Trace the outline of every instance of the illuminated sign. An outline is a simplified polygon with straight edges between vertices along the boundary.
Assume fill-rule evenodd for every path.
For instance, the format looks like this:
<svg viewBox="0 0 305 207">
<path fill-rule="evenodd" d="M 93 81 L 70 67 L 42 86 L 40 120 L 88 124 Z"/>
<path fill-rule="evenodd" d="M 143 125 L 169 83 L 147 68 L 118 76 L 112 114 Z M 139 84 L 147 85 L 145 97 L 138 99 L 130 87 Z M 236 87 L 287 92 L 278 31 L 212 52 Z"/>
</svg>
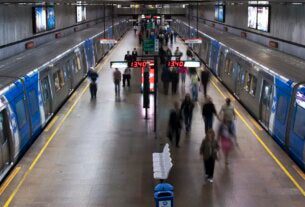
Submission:
<svg viewBox="0 0 305 207">
<path fill-rule="evenodd" d="M 111 61 L 110 64 L 110 68 L 112 68 L 115 69 L 113 68 L 123 69 L 128 67 L 128 63 L 125 61 Z"/>
<path fill-rule="evenodd" d="M 183 67 L 184 65 L 184 61 L 178 61 L 172 60 L 174 61 L 168 61 L 167 64 L 168 67 Z"/>
<path fill-rule="evenodd" d="M 202 43 L 202 39 L 200 38 L 190 38 L 192 39 L 187 39 L 183 40 L 186 42 L 184 43 L 191 44 L 195 44 L 193 43 L 197 44 L 201 44 Z"/>
<path fill-rule="evenodd" d="M 196 67 L 196 68 L 200 67 L 201 63 L 200 65 L 200 61 L 195 61 L 191 60 L 187 61 L 181 61 L 171 60 L 173 61 L 168 61 L 167 64 L 168 67 Z"/>
<path fill-rule="evenodd" d="M 100 39 L 100 44 L 116 44 L 117 42 L 117 40 L 113 39 Z"/>
<path fill-rule="evenodd" d="M 144 71 L 145 67 L 149 64 L 149 78 L 150 88 L 150 92 L 154 92 L 154 61 L 152 60 L 145 60 L 141 61 L 134 61 L 131 63 L 131 67 L 136 68 L 141 68 L 141 89 L 143 89 L 144 79 Z"/>
<path fill-rule="evenodd" d="M 148 61 L 134 61 L 131 63 L 131 67 L 136 68 L 140 68 L 145 67 L 148 63 Z"/>
</svg>

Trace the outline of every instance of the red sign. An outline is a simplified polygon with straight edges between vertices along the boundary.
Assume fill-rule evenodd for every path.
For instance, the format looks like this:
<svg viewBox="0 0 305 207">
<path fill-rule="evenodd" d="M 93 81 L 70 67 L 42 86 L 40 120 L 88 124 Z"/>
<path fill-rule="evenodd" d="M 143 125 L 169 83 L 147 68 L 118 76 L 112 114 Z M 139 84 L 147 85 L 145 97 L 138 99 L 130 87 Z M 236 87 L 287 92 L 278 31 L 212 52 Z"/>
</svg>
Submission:
<svg viewBox="0 0 305 207">
<path fill-rule="evenodd" d="M 131 63 L 131 67 L 136 68 L 141 68 L 146 66 L 148 61 L 134 61 Z"/>
<path fill-rule="evenodd" d="M 168 61 L 167 64 L 168 67 L 183 67 L 184 65 L 184 61 L 178 61 L 172 60 L 174 61 Z"/>
</svg>

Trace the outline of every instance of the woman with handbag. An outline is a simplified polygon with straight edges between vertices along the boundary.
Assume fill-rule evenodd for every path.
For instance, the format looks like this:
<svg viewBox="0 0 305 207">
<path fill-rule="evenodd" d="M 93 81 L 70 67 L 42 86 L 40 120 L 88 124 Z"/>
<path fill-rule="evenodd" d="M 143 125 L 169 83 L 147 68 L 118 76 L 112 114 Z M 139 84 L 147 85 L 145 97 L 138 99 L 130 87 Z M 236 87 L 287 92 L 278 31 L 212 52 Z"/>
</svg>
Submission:
<svg viewBox="0 0 305 207">
<path fill-rule="evenodd" d="M 215 131 L 214 133 L 213 129 L 209 129 L 205 138 L 202 142 L 200 149 L 200 153 L 203 157 L 204 164 L 205 170 L 205 178 L 211 183 L 213 182 L 213 178 L 215 163 L 216 158 L 217 160 L 217 155 L 219 148 L 217 140 L 215 140 Z"/>
<path fill-rule="evenodd" d="M 233 138 L 231 133 L 230 132 L 230 122 L 225 118 L 224 118 L 219 127 L 218 132 L 218 139 L 216 140 L 220 140 L 221 148 L 224 155 L 225 164 L 228 165 L 228 158 L 231 151 L 233 147 Z"/>
</svg>

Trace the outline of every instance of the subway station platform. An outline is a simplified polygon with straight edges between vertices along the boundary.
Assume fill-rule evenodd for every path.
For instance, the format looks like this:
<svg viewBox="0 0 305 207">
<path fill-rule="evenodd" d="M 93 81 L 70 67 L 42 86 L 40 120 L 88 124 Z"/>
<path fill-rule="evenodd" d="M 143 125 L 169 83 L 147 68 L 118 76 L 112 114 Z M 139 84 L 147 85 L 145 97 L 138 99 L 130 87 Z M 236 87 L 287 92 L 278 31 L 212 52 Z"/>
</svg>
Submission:
<svg viewBox="0 0 305 207">
<path fill-rule="evenodd" d="M 96 101 L 91 101 L 90 97 L 87 80 L 79 87 L 28 151 L 8 177 L 11 181 L 7 186 L 1 185 L 0 206 L 31 207 L 81 207 L 85 206 L 116 207 L 143 207 L 154 206 L 153 191 L 154 187 L 158 182 L 153 179 L 152 165 L 152 153 L 160 149 L 168 141 L 166 137 L 166 129 L 169 113 L 174 101 L 181 101 L 186 93 L 190 91 L 189 79 L 185 86 L 179 85 L 179 93 L 175 96 L 170 95 L 166 96 L 162 94 L 162 83 L 159 81 L 158 112 L 158 134 L 153 134 L 153 100 L 151 95 L 151 106 L 149 110 L 149 120 L 144 120 L 144 111 L 142 107 L 142 95 L 140 91 L 140 73 L 134 68 L 131 89 L 121 89 L 121 94 L 119 98 L 115 97 L 110 66 L 110 61 L 123 60 L 126 51 L 139 46 L 133 31 L 129 31 L 97 67 L 100 76 L 98 80 L 98 93 Z M 199 154 L 199 148 L 204 135 L 204 125 L 201 116 L 201 107 L 203 99 L 202 95 L 195 105 L 192 130 L 188 135 L 182 130 L 180 148 L 170 147 L 174 165 L 170 173 L 168 181 L 175 187 L 174 207 L 194 207 L 198 206 L 215 207 L 264 207 L 268 206 L 281 207 L 303 207 L 305 203 L 305 175 L 288 156 L 245 110 L 237 101 L 233 102 L 238 114 L 237 123 L 237 136 L 239 147 L 235 149 L 230 158 L 228 167 L 224 163 L 224 159 L 220 158 L 215 167 L 214 184 L 208 183 L 204 180 L 203 171 L 203 161 Z M 208 92 L 213 99 L 218 111 L 224 102 L 224 98 L 230 95 L 217 79 L 213 77 Z M 179 40 L 172 47 L 173 52 L 178 45 L 185 56 L 186 46 Z"/>
</svg>

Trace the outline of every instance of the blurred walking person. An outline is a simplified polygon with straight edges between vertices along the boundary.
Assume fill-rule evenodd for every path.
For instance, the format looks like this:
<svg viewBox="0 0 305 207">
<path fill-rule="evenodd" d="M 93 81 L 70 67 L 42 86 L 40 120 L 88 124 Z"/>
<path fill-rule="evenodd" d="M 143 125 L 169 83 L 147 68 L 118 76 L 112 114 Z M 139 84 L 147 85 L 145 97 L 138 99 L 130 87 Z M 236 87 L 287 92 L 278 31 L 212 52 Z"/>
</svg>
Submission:
<svg viewBox="0 0 305 207">
<path fill-rule="evenodd" d="M 99 76 L 97 72 L 92 68 L 90 68 L 88 72 L 88 76 L 91 81 L 89 86 L 91 97 L 91 99 L 96 99 L 97 90 L 97 86 L 96 81 Z"/>
<path fill-rule="evenodd" d="M 167 95 L 168 95 L 169 85 L 169 84 L 171 80 L 171 72 L 167 66 L 168 65 L 163 65 L 163 67 L 161 75 L 161 79 L 163 83 L 164 94 Z"/>
<path fill-rule="evenodd" d="M 215 106 L 211 98 L 211 97 L 208 96 L 206 99 L 205 103 L 203 104 L 202 111 L 202 115 L 205 125 L 205 132 L 206 134 L 208 130 L 213 128 L 214 115 L 215 116 L 218 118 L 218 115 L 216 111 Z"/>
<path fill-rule="evenodd" d="M 192 75 L 191 73 L 191 84 L 192 98 L 194 102 L 197 101 L 198 101 L 198 91 L 199 83 L 200 79 L 197 73 L 193 73 Z"/>
<path fill-rule="evenodd" d="M 194 104 L 191 99 L 190 94 L 186 94 L 185 97 L 185 98 L 181 105 L 181 112 L 183 116 L 184 119 L 186 132 L 189 132 L 191 128 L 192 120 L 194 105 Z"/>
<path fill-rule="evenodd" d="M 200 154 L 202 155 L 204 163 L 205 173 L 205 178 L 211 183 L 213 183 L 213 179 L 215 164 L 215 160 L 219 159 L 218 158 L 217 155 L 219 148 L 219 146 L 217 140 L 215 140 L 215 132 L 211 129 L 210 128 L 207 132 L 205 139 L 202 142 L 200 149 Z"/>
<path fill-rule="evenodd" d="M 181 129 L 181 113 L 180 109 L 179 104 L 180 103 L 176 102 L 174 104 L 174 109 L 171 110 L 170 113 L 168 126 L 168 130 L 167 134 L 171 142 L 172 140 L 173 142 L 173 137 L 175 137 L 176 145 L 177 148 L 181 147 L 179 145 Z"/>
<path fill-rule="evenodd" d="M 221 108 L 221 109 L 219 113 L 219 117 L 222 117 L 222 120 L 226 121 L 228 125 L 229 129 L 229 131 L 232 136 L 235 140 L 236 142 L 236 130 L 234 120 L 235 122 L 236 118 L 235 110 L 231 103 L 231 99 L 230 98 L 226 98 L 225 103 Z M 237 142 L 236 143 L 237 145 Z"/>
<path fill-rule="evenodd" d="M 218 136 L 217 140 L 220 142 L 222 151 L 224 155 L 224 160 L 226 165 L 230 164 L 229 163 L 228 158 L 233 146 L 233 138 L 230 132 L 229 125 L 229 121 L 224 118 L 224 119 L 221 123 L 218 130 Z"/>
<path fill-rule="evenodd" d="M 210 79 L 210 72 L 205 68 L 201 73 L 201 82 L 203 87 L 204 97 L 207 97 L 207 89 Z"/>
<path fill-rule="evenodd" d="M 115 68 L 115 71 L 113 73 L 113 79 L 115 86 L 115 95 L 119 95 L 120 93 L 120 84 L 122 76 L 120 70 L 119 72 L 118 68 Z"/>
<path fill-rule="evenodd" d="M 171 72 L 171 77 L 172 91 L 172 95 L 175 95 L 177 92 L 178 85 L 179 81 L 179 77 L 178 68 L 174 67 Z"/>
</svg>

